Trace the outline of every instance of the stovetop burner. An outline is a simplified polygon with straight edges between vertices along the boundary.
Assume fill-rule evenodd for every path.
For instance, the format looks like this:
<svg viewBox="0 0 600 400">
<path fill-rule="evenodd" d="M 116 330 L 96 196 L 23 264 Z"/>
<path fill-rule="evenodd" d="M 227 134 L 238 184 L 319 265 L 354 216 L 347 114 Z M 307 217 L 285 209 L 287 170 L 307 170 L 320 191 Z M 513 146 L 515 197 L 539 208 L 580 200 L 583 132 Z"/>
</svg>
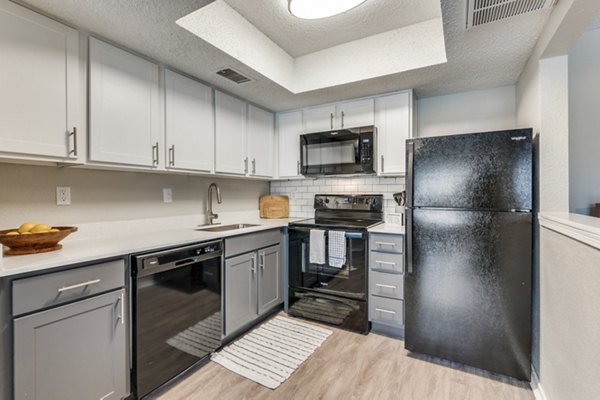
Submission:
<svg viewBox="0 0 600 400">
<path fill-rule="evenodd" d="M 293 222 L 290 226 L 296 226 L 322 228 L 367 229 L 379 224 L 383 222 L 383 214 L 382 210 L 383 200 L 383 196 L 379 194 L 359 195 L 330 195 L 316 194 L 314 200 L 315 218 Z"/>
</svg>

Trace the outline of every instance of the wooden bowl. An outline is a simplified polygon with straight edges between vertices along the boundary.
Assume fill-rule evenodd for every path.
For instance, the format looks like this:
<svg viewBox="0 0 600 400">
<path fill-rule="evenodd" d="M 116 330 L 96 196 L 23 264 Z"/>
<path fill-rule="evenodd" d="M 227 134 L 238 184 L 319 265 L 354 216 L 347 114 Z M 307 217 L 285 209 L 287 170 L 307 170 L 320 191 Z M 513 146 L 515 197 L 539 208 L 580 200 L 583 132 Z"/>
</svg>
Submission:
<svg viewBox="0 0 600 400">
<path fill-rule="evenodd" d="M 6 230 L 0 230 L 0 243 L 8 248 L 3 254 L 10 255 L 14 255 L 33 254 L 53 251 L 61 249 L 62 245 L 58 243 L 73 232 L 77 231 L 78 227 L 52 227 L 59 230 L 59 232 L 37 233 L 26 235 L 6 235 L 6 233 L 19 230 L 18 228 Z"/>
</svg>

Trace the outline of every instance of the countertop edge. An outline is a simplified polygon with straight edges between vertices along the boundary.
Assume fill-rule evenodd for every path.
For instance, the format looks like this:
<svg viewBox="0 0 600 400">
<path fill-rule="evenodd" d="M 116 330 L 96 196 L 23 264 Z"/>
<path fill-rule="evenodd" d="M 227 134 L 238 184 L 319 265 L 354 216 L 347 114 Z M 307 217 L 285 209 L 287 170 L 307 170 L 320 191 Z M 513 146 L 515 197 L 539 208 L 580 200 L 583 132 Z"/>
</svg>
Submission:
<svg viewBox="0 0 600 400">
<path fill-rule="evenodd" d="M 81 266 L 98 261 L 126 257 L 133 254 L 187 245 L 237 236 L 286 227 L 293 218 L 278 221 L 273 219 L 261 220 L 258 226 L 224 232 L 204 232 L 189 228 L 180 230 L 156 231 L 147 232 L 145 236 L 149 243 L 144 245 L 144 235 L 140 234 L 136 239 L 140 244 L 118 246 L 120 241 L 131 240 L 131 235 L 108 237 L 90 238 L 72 241 L 65 243 L 64 248 L 56 252 L 17 256 L 4 256 L 0 261 L 0 279 L 11 278 L 24 275 L 72 266 Z M 163 241 L 152 240 L 156 235 L 173 236 L 187 236 Z M 87 248 L 93 248 L 97 251 L 88 251 Z M 115 243 L 111 247 L 111 241 Z M 114 246 L 114 250 L 109 248 Z"/>
<path fill-rule="evenodd" d="M 598 249 L 600 249 L 600 218 L 597 218 L 578 214 L 566 213 L 540 212 L 538 216 L 540 226 L 554 231 Z"/>
</svg>

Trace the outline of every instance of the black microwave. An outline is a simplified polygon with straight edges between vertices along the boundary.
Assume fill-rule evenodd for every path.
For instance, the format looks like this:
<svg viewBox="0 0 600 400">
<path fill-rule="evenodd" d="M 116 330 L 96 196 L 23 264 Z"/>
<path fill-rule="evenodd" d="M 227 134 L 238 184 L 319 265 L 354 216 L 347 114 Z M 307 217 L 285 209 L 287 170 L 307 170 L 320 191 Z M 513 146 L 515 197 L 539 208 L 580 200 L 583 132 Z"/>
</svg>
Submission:
<svg viewBox="0 0 600 400">
<path fill-rule="evenodd" d="M 376 129 L 374 125 L 354 128 L 344 129 L 306 134 L 300 135 L 301 167 L 301 174 L 306 175 L 332 175 L 355 174 L 374 174 L 376 170 L 375 159 L 376 161 L 375 150 Z"/>
</svg>

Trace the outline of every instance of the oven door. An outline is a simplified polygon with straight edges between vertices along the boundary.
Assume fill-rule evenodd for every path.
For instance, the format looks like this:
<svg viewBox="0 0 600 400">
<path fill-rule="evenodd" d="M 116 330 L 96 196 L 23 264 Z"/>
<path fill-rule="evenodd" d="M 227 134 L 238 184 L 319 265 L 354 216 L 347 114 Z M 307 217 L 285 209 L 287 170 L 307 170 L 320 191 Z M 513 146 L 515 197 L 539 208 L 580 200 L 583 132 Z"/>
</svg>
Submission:
<svg viewBox="0 0 600 400">
<path fill-rule="evenodd" d="M 309 263 L 310 243 L 310 228 L 296 227 L 290 227 L 289 232 L 289 285 L 293 288 L 300 288 L 312 290 L 327 294 L 353 299 L 366 300 L 367 296 L 367 234 L 362 231 L 349 231 L 345 232 L 346 254 L 346 262 L 340 267 L 331 266 L 328 262 L 322 265 Z M 328 236 L 328 231 L 326 231 L 326 255 L 326 262 L 330 253 L 327 248 Z"/>
</svg>

